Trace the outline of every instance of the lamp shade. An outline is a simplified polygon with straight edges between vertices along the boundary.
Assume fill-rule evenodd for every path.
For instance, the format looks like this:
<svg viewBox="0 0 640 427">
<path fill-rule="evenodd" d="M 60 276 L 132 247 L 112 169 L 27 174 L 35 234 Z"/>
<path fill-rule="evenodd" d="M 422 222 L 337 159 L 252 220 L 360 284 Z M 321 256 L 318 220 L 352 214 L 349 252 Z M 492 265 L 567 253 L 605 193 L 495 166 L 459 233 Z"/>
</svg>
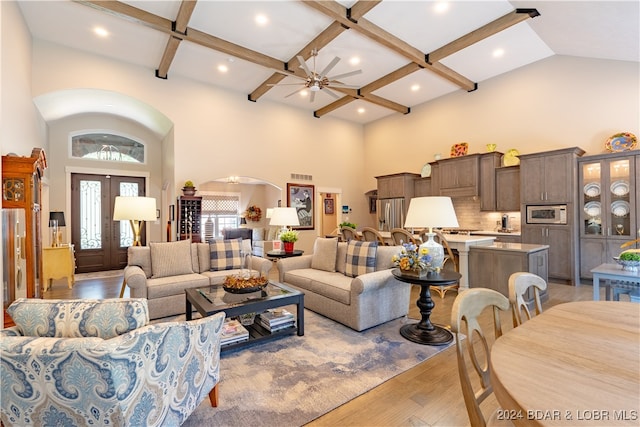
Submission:
<svg viewBox="0 0 640 427">
<path fill-rule="evenodd" d="M 270 221 L 270 225 L 277 226 L 298 226 L 300 225 L 297 213 L 296 208 L 290 207 L 277 207 L 273 208 L 273 212 Z"/>
<path fill-rule="evenodd" d="M 275 208 L 267 208 L 266 211 L 266 218 L 271 218 L 273 214 L 273 209 Z"/>
<path fill-rule="evenodd" d="M 62 227 L 66 226 L 64 212 L 60 211 L 51 211 L 50 214 L 49 218 L 50 224 L 53 220 L 57 221 L 57 226 Z"/>
<path fill-rule="evenodd" d="M 143 197 L 117 196 L 115 199 L 113 220 L 155 221 L 157 219 L 156 212 L 156 202 L 155 198 Z"/>
<path fill-rule="evenodd" d="M 404 226 L 405 228 L 446 227 L 459 227 L 455 211 L 450 197 L 419 197 L 411 199 Z"/>
</svg>

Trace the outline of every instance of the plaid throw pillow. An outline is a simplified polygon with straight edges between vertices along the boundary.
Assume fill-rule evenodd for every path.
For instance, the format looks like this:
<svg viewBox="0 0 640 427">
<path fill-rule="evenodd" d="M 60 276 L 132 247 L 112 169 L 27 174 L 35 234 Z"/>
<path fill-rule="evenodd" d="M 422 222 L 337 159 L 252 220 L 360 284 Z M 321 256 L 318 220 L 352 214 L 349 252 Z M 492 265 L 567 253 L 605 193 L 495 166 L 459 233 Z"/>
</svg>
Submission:
<svg viewBox="0 0 640 427">
<path fill-rule="evenodd" d="M 355 277 L 362 274 L 373 272 L 375 271 L 376 254 L 378 243 L 374 242 L 356 241 L 352 240 L 348 242 L 347 249 L 345 271 L 345 276 Z"/>
<path fill-rule="evenodd" d="M 230 240 L 215 240 L 210 242 L 210 261 L 211 265 L 210 270 L 215 271 L 237 269 L 242 268 L 241 250 L 242 238 Z"/>
</svg>

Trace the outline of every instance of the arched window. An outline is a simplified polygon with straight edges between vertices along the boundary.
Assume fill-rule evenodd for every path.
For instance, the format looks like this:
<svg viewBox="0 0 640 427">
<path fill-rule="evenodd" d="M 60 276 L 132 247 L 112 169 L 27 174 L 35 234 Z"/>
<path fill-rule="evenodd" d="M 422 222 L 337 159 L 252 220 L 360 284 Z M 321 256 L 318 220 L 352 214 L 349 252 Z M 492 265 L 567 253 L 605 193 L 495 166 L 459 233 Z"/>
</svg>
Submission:
<svg viewBox="0 0 640 427">
<path fill-rule="evenodd" d="M 71 143 L 71 152 L 73 158 L 93 159 L 107 161 L 124 162 L 145 163 L 145 148 L 144 144 L 127 137 L 106 132 L 90 132 L 72 136 Z"/>
</svg>

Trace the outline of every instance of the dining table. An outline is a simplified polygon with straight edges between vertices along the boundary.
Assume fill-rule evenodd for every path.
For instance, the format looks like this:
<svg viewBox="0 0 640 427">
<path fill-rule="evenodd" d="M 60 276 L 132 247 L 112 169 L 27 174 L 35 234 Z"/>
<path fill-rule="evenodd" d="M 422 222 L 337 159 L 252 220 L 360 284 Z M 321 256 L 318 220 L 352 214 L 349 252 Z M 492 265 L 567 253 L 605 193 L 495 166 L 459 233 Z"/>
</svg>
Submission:
<svg viewBox="0 0 640 427">
<path fill-rule="evenodd" d="M 507 419 L 517 426 L 640 426 L 640 304 L 616 301 L 580 301 L 556 305 L 504 334 L 493 343 L 490 355 L 491 381 L 495 395 L 501 407 L 496 414 L 499 419 Z"/>
</svg>

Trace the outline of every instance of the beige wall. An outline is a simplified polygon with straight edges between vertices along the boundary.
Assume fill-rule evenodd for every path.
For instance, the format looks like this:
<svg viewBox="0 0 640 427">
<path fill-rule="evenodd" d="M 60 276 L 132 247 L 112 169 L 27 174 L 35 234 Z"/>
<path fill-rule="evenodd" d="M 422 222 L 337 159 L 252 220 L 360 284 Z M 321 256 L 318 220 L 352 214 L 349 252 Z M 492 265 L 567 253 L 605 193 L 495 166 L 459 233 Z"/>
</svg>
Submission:
<svg viewBox="0 0 640 427">
<path fill-rule="evenodd" d="M 96 88 L 125 94 L 154 107 L 173 122 L 173 147 L 174 177 L 165 176 L 176 195 L 185 180 L 192 179 L 198 188 L 203 183 L 229 175 L 258 177 L 286 189 L 286 182 L 297 182 L 289 178 L 291 174 L 313 175 L 313 181 L 307 183 L 341 190 L 343 203 L 353 207 L 351 218 L 358 222 L 369 214 L 363 193 L 370 189 L 363 186 L 364 161 L 363 126 L 328 117 L 317 119 L 308 111 L 301 111 L 270 101 L 248 102 L 244 94 L 224 90 L 177 77 L 162 80 L 154 77 L 154 71 L 110 60 L 100 56 L 68 49 L 58 45 L 36 40 L 33 49 L 33 96 L 71 88 Z M 320 232 L 316 230 L 301 232 L 299 247 L 311 252 L 314 238 Z M 281 198 L 286 204 L 286 194 L 282 192 Z M 171 171 L 165 163 L 163 172 Z"/>
<path fill-rule="evenodd" d="M 449 157 L 449 149 L 455 142 L 469 142 L 469 153 L 484 152 L 486 143 L 496 143 L 501 153 L 513 147 L 523 154 L 575 146 L 581 147 L 589 155 L 603 152 L 604 143 L 611 134 L 627 131 L 640 135 L 640 68 L 638 63 L 562 56 L 555 56 L 480 83 L 477 91 L 469 93 L 459 91 L 414 108 L 409 115 L 394 115 L 365 126 L 365 166 L 364 179 L 370 188 L 376 185 L 374 176 L 400 172 L 419 173 L 424 163 L 433 161 L 435 153 L 442 153 L 444 158 Z"/>
</svg>

